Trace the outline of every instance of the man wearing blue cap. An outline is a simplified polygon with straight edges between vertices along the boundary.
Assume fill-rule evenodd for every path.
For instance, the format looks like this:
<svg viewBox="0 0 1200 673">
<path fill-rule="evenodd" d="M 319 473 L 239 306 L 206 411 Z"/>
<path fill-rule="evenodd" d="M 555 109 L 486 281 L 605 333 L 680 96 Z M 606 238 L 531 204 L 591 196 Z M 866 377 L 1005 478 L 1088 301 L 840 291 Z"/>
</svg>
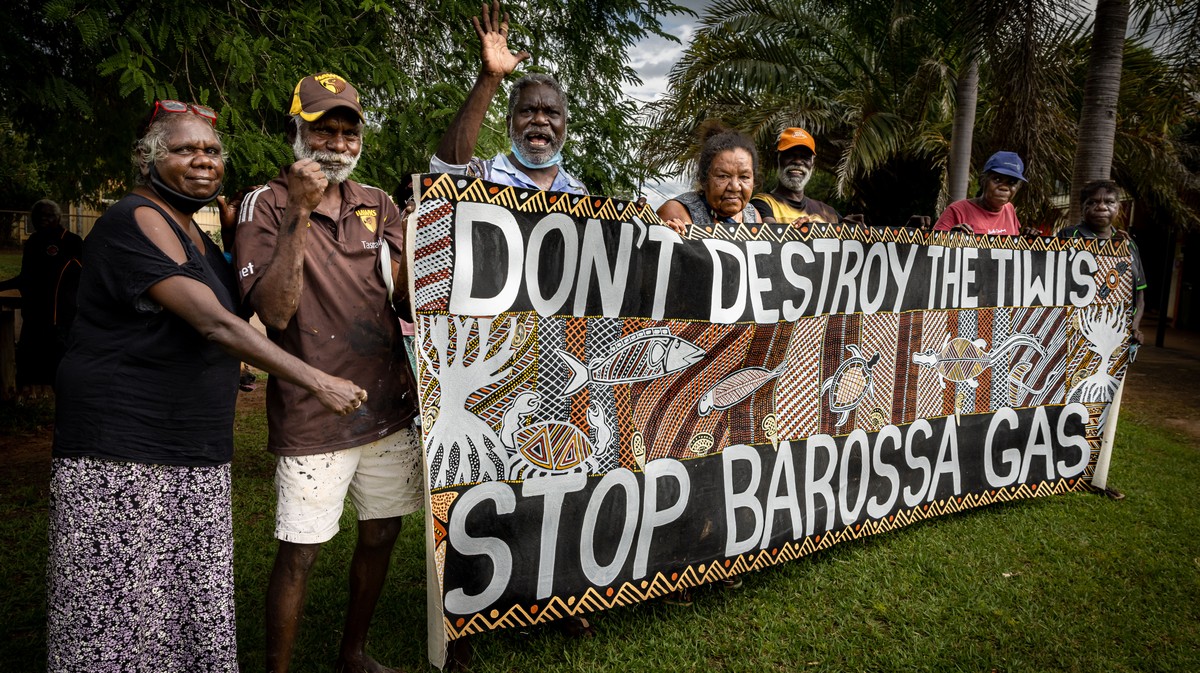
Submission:
<svg viewBox="0 0 1200 673">
<path fill-rule="evenodd" d="M 979 196 L 951 203 L 942 213 L 934 227 L 935 231 L 956 231 L 979 235 L 1019 235 L 1021 226 L 1011 201 L 1023 183 L 1027 181 L 1024 175 L 1024 163 L 1015 152 L 1001 151 L 991 156 L 983 167 Z"/>
</svg>

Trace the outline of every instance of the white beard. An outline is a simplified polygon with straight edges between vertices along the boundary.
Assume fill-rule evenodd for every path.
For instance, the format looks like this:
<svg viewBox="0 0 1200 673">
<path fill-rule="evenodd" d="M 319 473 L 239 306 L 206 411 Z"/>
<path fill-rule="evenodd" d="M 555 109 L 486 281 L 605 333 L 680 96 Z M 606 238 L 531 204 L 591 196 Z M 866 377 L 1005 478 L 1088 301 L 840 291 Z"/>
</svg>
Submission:
<svg viewBox="0 0 1200 673">
<path fill-rule="evenodd" d="M 553 137 L 552 131 L 547 131 L 542 134 L 552 137 L 545 147 L 537 148 L 532 145 L 526 136 L 517 137 L 510 122 L 509 131 L 510 138 L 523 157 L 535 164 L 541 164 L 551 159 L 555 154 L 559 152 L 565 143 L 565 131 L 562 137 Z M 526 135 L 531 133 L 527 126 Z"/>
<path fill-rule="evenodd" d="M 292 147 L 296 160 L 309 159 L 319 164 L 328 181 L 332 184 L 339 184 L 346 181 L 355 169 L 361 154 L 352 156 L 340 153 L 312 150 L 302 139 L 302 133 L 297 133 Z"/>
<path fill-rule="evenodd" d="M 799 193 L 803 191 L 812 176 L 812 171 L 810 168 L 802 178 L 793 178 L 787 174 L 788 167 L 784 167 L 784 169 L 779 173 L 778 178 L 779 184 L 783 187 L 793 192 Z"/>
</svg>

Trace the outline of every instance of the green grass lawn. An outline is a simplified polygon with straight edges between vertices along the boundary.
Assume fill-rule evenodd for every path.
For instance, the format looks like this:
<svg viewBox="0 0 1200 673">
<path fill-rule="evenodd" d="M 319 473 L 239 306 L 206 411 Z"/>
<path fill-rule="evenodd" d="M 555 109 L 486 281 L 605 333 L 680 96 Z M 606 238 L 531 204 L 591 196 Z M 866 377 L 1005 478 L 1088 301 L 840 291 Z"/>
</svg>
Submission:
<svg viewBox="0 0 1200 673">
<path fill-rule="evenodd" d="M 12 249 L 4 248 L 0 250 L 0 280 L 4 280 L 17 275 L 21 269 L 21 262 L 22 254 L 20 249 Z"/>
<path fill-rule="evenodd" d="M 599 638 L 571 642 L 552 629 L 501 632 L 476 638 L 475 671 L 898 671 L 1029 672 L 1200 671 L 1200 518 L 1196 498 L 1200 456 L 1188 439 L 1127 416 L 1122 423 L 1110 482 L 1129 495 L 1119 503 L 1089 493 L 1040 498 L 938 519 L 827 550 L 791 564 L 747 575 L 741 590 L 703 589 L 690 609 L 651 603 L 595 615 Z M 0 671 L 44 671 L 45 484 L 16 481 L 0 489 L 0 557 L 5 589 L 0 600 L 5 625 L 0 644 Z M 263 665 L 262 601 L 273 554 L 273 462 L 261 448 L 266 430 L 262 413 L 240 416 L 233 474 L 239 642 L 243 671 L 259 671 Z M 426 670 L 423 520 L 417 514 L 407 519 L 374 627 L 370 650 L 383 662 L 410 670 Z M 341 534 L 325 547 L 316 567 L 293 671 L 329 672 L 340 635 L 354 522 L 348 511 Z"/>
</svg>

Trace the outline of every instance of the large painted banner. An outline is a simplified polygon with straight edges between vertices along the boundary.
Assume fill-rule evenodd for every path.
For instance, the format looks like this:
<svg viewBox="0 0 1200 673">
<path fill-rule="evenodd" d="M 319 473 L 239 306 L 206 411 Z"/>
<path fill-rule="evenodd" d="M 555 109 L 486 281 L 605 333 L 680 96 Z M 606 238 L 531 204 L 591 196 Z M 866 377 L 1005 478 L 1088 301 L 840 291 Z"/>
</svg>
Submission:
<svg viewBox="0 0 1200 673">
<path fill-rule="evenodd" d="M 745 225 L 690 230 L 684 239 L 662 226 L 649 208 L 607 198 L 525 190 L 454 175 L 422 175 L 411 247 L 420 405 L 429 493 L 428 510 L 430 657 L 440 666 L 446 641 L 492 630 L 526 626 L 637 602 L 791 560 L 831 545 L 994 502 L 1088 489 L 1104 417 L 1126 368 L 1131 300 L 1130 259 L 1126 244 L 919 233 L 913 230 L 827 226 Z"/>
</svg>

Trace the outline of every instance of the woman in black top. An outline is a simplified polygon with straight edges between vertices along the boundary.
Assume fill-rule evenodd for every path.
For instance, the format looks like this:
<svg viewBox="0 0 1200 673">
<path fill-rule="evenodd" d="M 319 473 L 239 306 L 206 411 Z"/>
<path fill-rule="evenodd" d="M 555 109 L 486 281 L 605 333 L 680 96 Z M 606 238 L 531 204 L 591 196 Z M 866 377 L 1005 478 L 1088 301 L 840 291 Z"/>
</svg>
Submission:
<svg viewBox="0 0 1200 673">
<path fill-rule="evenodd" d="M 139 185 L 101 217 L 85 242 L 78 312 L 59 374 L 51 491 L 48 628 L 50 670 L 236 671 L 230 496 L 232 428 L 240 359 L 305 387 L 334 413 L 347 414 L 359 406 L 367 393 L 351 382 L 315 370 L 279 349 L 239 317 L 234 269 L 191 217 L 220 193 L 225 157 L 210 108 L 160 100 L 133 149 Z"/>
</svg>

